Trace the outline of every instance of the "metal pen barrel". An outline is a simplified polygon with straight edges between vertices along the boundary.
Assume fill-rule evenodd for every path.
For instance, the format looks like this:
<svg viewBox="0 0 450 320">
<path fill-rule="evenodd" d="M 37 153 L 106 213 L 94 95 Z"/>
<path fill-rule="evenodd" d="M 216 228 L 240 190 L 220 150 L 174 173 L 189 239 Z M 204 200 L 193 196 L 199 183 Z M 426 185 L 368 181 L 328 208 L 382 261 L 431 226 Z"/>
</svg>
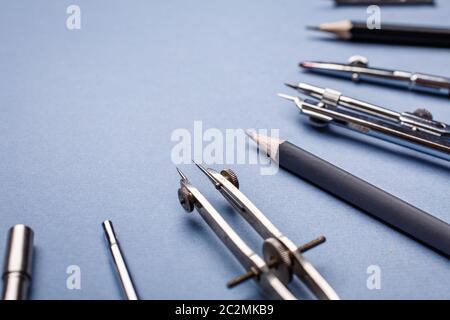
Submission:
<svg viewBox="0 0 450 320">
<path fill-rule="evenodd" d="M 113 226 L 112 222 L 109 220 L 105 220 L 102 224 L 108 244 L 113 260 L 116 270 L 119 276 L 122 288 L 128 300 L 137 300 L 139 299 L 136 291 L 130 274 L 127 267 L 125 259 L 121 251 Z"/>
<path fill-rule="evenodd" d="M 410 78 L 410 90 L 421 91 L 431 93 L 442 94 L 450 97 L 450 79 L 448 78 L 437 76 L 417 73 L 413 73 Z"/>
<path fill-rule="evenodd" d="M 317 87 L 306 83 L 299 83 L 295 89 L 305 94 L 315 98 L 322 101 L 324 100 L 328 103 L 335 106 L 339 105 L 364 113 L 393 121 L 399 123 L 401 114 L 392 110 L 369 103 L 362 101 L 349 97 L 343 95 L 339 92 L 331 89 Z M 330 93 L 335 95 L 330 98 Z"/>
<path fill-rule="evenodd" d="M 352 130 L 360 133 L 405 147 L 429 155 L 448 161 L 450 161 L 450 144 L 444 142 L 440 142 L 435 139 L 428 139 L 407 133 L 407 132 L 392 128 L 385 125 L 383 126 L 375 123 L 371 126 L 365 126 L 367 127 L 334 121 L 332 123 L 337 126 Z"/>
<path fill-rule="evenodd" d="M 310 117 L 315 124 L 325 125 L 329 123 L 382 139 L 400 145 L 449 161 L 450 157 L 450 146 L 448 138 L 450 132 L 446 124 L 432 119 L 432 115 L 427 110 L 419 109 L 412 113 L 406 112 L 400 113 L 343 95 L 339 92 L 331 89 L 318 87 L 304 83 L 296 85 L 287 84 L 288 86 L 308 95 L 320 100 L 320 104 L 314 101 L 307 100 L 280 94 L 283 98 L 293 101 L 302 113 Z M 429 113 L 426 117 L 419 114 L 424 112 Z"/>
<path fill-rule="evenodd" d="M 350 79 L 356 82 L 366 81 L 366 82 L 391 86 L 398 87 L 415 91 L 444 95 L 450 98 L 450 78 L 435 75 L 398 70 L 393 70 L 369 67 L 367 58 L 362 56 L 351 56 L 348 64 L 326 62 L 308 61 L 302 62 L 298 65 L 307 70 L 321 74 Z"/>
<path fill-rule="evenodd" d="M 29 289 L 32 276 L 33 244 L 34 234 L 32 229 L 27 226 L 19 224 L 12 227 L 9 231 L 5 262 L 2 276 L 4 284 L 2 296 L 2 300 L 26 300 L 28 297 Z"/>
</svg>

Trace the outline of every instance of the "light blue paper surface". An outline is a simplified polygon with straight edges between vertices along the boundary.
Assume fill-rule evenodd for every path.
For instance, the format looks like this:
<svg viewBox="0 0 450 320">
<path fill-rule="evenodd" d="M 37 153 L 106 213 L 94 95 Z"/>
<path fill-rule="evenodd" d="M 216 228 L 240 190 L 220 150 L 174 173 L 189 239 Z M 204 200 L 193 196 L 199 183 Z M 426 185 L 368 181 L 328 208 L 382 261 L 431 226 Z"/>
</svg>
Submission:
<svg viewBox="0 0 450 320">
<path fill-rule="evenodd" d="M 68 1 L 10 1 L 2 3 L 0 14 L 0 183 L 0 262 L 3 261 L 7 231 L 13 224 L 24 223 L 35 229 L 36 250 L 31 299 L 120 299 L 121 292 L 103 236 L 101 222 L 107 218 L 113 221 L 141 297 L 147 299 L 243 299 L 264 298 L 252 281 L 229 291 L 226 282 L 244 271 L 197 213 L 185 214 L 177 200 L 178 176 L 170 156 L 174 143 L 169 139 L 174 129 L 185 128 L 192 131 L 194 120 L 202 120 L 204 128 L 277 128 L 282 137 L 385 190 L 446 221 L 450 221 L 450 166 L 446 162 L 377 140 L 341 130 L 318 131 L 312 128 L 290 103 L 277 97 L 276 92 L 294 93 L 282 83 L 303 81 L 339 90 L 348 95 L 404 112 L 425 106 L 441 121 L 450 122 L 450 104 L 448 99 L 303 73 L 296 66 L 302 60 L 344 61 L 353 54 L 367 55 L 375 66 L 450 76 L 449 49 L 357 44 L 326 40 L 326 36 L 305 30 L 305 26 L 344 19 L 365 20 L 366 8 L 335 8 L 330 1 L 216 1 L 96 1 L 76 0 L 82 11 L 81 30 L 69 31 L 66 27 Z M 305 254 L 343 299 L 450 299 L 450 265 L 447 259 L 294 176 L 281 171 L 274 176 L 261 176 L 257 165 L 235 165 L 243 192 L 290 238 L 300 245 L 322 234 L 328 238 L 326 244 Z M 252 247 L 260 253 L 261 241 L 240 216 L 234 213 L 201 173 L 191 165 L 181 165 L 182 169 Z M 438 1 L 435 7 L 382 8 L 382 21 L 418 24 L 449 25 L 450 7 L 449 1 Z M 81 290 L 68 290 L 66 268 L 77 264 L 81 269 Z M 369 290 L 366 284 L 370 264 L 381 267 L 381 290 Z M 297 282 L 290 286 L 302 298 L 311 298 Z"/>
</svg>

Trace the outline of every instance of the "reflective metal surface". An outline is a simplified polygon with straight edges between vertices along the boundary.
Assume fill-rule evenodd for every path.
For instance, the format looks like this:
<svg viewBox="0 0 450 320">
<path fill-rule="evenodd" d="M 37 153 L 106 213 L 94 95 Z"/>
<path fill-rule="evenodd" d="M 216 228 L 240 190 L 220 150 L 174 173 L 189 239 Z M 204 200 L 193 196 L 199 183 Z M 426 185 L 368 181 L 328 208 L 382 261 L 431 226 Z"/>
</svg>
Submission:
<svg viewBox="0 0 450 320">
<path fill-rule="evenodd" d="M 268 296 L 275 299 L 292 300 L 297 299 L 289 290 L 269 268 L 261 257 L 251 250 L 247 245 L 236 233 L 201 193 L 199 190 L 190 183 L 185 175 L 178 169 L 177 169 L 181 177 L 180 184 L 180 188 L 178 194 L 181 205 L 189 212 L 195 208 L 206 222 L 216 234 L 219 238 L 234 255 L 245 269 L 250 271 L 255 275 L 254 279 Z M 193 206 L 186 205 L 186 201 L 191 202 Z"/>
<path fill-rule="evenodd" d="M 348 64 L 327 62 L 309 61 L 300 63 L 301 67 L 309 71 L 340 77 L 349 78 L 356 82 L 360 81 L 364 81 L 383 84 L 387 85 L 403 87 L 411 90 L 450 96 L 450 79 L 445 77 L 420 73 L 397 70 L 393 70 L 369 67 L 367 57 L 355 56 L 350 58 Z"/>
<path fill-rule="evenodd" d="M 303 100 L 297 97 L 281 94 L 279 96 L 294 102 L 302 114 L 309 116 L 314 123 L 324 125 L 333 124 L 379 138 L 450 161 L 450 127 L 445 123 L 433 120 L 431 113 L 424 109 L 419 109 L 412 113 L 408 112 L 399 113 L 383 107 L 342 95 L 339 91 L 318 87 L 304 83 L 300 83 L 296 85 L 286 84 L 302 93 L 312 97 L 320 101 Z"/>
<path fill-rule="evenodd" d="M 33 230 L 27 226 L 23 225 L 15 225 L 9 230 L 8 241 L 6 252 L 6 256 L 2 278 L 4 283 L 2 298 L 4 300 L 26 300 L 28 297 L 29 288 L 32 276 L 33 247 L 34 235 Z"/>
<path fill-rule="evenodd" d="M 126 263 L 125 259 L 123 255 L 112 224 L 111 220 L 105 220 L 102 224 L 105 234 L 106 239 L 113 259 L 114 264 L 120 280 L 124 293 L 128 300 L 137 300 L 139 299 Z"/>
<path fill-rule="evenodd" d="M 302 255 L 299 249 L 295 244 L 278 230 L 272 223 L 241 191 L 222 174 L 217 172 L 212 169 L 196 164 L 237 212 L 241 214 L 246 220 L 261 236 L 265 240 L 264 249 L 266 263 L 269 265 L 274 258 L 276 262 L 276 266 L 272 269 L 275 274 L 287 284 L 290 281 L 292 272 L 298 276 L 317 297 L 321 299 L 339 299 L 338 295 L 312 265 Z"/>
</svg>

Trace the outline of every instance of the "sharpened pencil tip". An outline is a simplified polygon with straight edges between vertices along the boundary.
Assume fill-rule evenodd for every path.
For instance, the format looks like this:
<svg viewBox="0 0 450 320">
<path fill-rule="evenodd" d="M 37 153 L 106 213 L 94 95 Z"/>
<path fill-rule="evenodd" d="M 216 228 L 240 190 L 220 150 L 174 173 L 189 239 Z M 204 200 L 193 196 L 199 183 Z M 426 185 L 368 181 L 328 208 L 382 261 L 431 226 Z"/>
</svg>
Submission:
<svg viewBox="0 0 450 320">
<path fill-rule="evenodd" d="M 245 132 L 250 139 L 257 143 L 258 143 L 258 134 L 255 132 L 257 131 L 245 130 Z"/>
<path fill-rule="evenodd" d="M 267 155 L 272 157 L 272 155 L 276 155 L 277 153 L 278 145 L 279 145 L 285 140 L 282 140 L 277 137 L 270 137 L 264 134 L 257 133 L 256 131 L 252 132 L 249 132 L 249 137 L 255 142 L 258 147 L 259 151 L 260 150 Z M 271 159 L 277 161 L 276 157 Z"/>
<path fill-rule="evenodd" d="M 254 139 L 254 137 L 256 133 L 250 130 L 246 129 L 245 132 L 246 135 L 252 139 Z"/>
<path fill-rule="evenodd" d="M 319 26 L 306 26 L 307 31 L 308 30 L 319 31 L 321 30 Z"/>
</svg>

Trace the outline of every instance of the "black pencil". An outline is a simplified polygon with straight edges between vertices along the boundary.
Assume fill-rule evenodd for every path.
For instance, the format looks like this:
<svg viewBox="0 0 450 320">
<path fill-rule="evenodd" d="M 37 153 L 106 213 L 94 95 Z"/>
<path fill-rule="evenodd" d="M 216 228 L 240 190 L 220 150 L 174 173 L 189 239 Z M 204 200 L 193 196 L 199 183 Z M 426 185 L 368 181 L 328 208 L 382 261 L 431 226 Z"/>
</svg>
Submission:
<svg viewBox="0 0 450 320">
<path fill-rule="evenodd" d="M 378 5 L 397 5 L 401 6 L 406 5 L 434 5 L 434 0 L 334 0 L 335 4 L 338 6 L 357 5 L 361 6 Z"/>
<path fill-rule="evenodd" d="M 442 47 L 450 47 L 450 28 L 431 27 L 382 23 L 379 29 L 369 29 L 366 22 L 356 22 L 347 20 L 336 22 L 324 23 L 316 27 L 308 27 L 309 29 L 332 33 L 340 39 L 348 41 L 407 45 Z"/>
<path fill-rule="evenodd" d="M 349 173 L 321 159 L 289 142 L 249 132 L 249 136 L 273 159 L 278 162 L 280 167 L 289 171 L 328 192 L 365 211 L 375 217 L 398 229 L 449 257 L 450 253 L 450 225 L 396 197 Z"/>
</svg>

